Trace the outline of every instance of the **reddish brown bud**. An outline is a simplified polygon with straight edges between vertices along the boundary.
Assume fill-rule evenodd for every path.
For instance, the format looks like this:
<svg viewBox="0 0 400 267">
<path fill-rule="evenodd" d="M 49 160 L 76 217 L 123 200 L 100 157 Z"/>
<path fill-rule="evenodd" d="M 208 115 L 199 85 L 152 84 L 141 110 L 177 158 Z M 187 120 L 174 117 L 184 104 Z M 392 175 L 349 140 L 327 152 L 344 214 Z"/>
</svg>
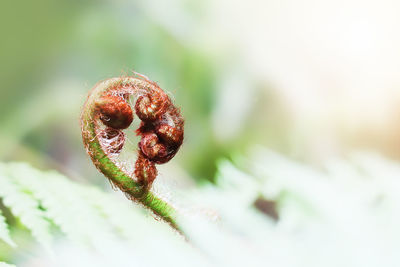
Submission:
<svg viewBox="0 0 400 267">
<path fill-rule="evenodd" d="M 161 125 L 157 126 L 156 131 L 157 134 L 160 138 L 162 140 L 166 143 L 171 146 L 179 146 L 182 144 L 183 140 L 183 130 L 181 130 L 175 127 L 173 127 L 167 124 L 159 124 Z"/>
<path fill-rule="evenodd" d="M 149 188 L 152 184 L 157 175 L 157 170 L 155 166 L 155 163 L 146 158 L 143 154 L 143 153 L 139 152 L 137 160 L 135 164 L 135 169 L 134 173 L 138 183 L 145 186 L 145 187 Z"/>
<path fill-rule="evenodd" d="M 160 117 L 166 110 L 167 104 L 169 100 L 168 96 L 164 93 L 162 93 L 155 91 L 153 95 L 148 94 L 139 96 L 136 102 L 135 107 L 135 111 L 139 118 L 143 121 L 153 121 Z"/>
<path fill-rule="evenodd" d="M 145 156 L 149 159 L 156 162 L 165 158 L 168 154 L 167 148 L 164 144 L 160 143 L 160 141 L 156 134 L 152 133 L 145 133 L 147 134 L 143 134 L 142 138 L 138 144 L 140 149 Z"/>
<path fill-rule="evenodd" d="M 103 97 L 98 101 L 97 106 L 99 110 L 100 114 L 100 120 L 107 126 L 117 129 L 124 129 L 128 127 L 132 123 L 133 119 L 133 114 L 132 110 L 130 106 L 122 97 L 109 95 Z"/>
</svg>

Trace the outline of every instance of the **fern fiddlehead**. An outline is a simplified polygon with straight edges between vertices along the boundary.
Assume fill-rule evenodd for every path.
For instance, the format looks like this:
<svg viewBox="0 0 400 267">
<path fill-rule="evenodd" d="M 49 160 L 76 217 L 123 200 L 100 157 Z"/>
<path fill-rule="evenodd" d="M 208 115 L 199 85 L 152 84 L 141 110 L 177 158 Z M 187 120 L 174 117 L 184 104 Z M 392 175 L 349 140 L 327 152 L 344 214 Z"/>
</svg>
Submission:
<svg viewBox="0 0 400 267">
<path fill-rule="evenodd" d="M 176 212 L 174 208 L 151 191 L 151 186 L 157 175 L 156 164 L 166 163 L 174 157 L 183 142 L 184 128 L 184 120 L 180 113 L 179 109 L 175 107 L 169 97 L 156 83 L 151 81 L 143 75 L 138 74 L 134 77 L 130 76 L 108 79 L 97 84 L 90 92 L 81 112 L 81 128 L 84 145 L 94 164 L 113 184 L 126 194 L 128 198 L 143 205 L 151 210 L 158 216 L 178 230 L 175 220 Z M 124 131 L 131 125 L 135 114 L 142 121 L 135 133 L 142 138 L 138 144 L 138 154 L 133 171 L 121 163 L 118 157 L 124 146 L 126 137 Z M 130 99 L 136 101 L 133 109 L 130 104 Z"/>
</svg>

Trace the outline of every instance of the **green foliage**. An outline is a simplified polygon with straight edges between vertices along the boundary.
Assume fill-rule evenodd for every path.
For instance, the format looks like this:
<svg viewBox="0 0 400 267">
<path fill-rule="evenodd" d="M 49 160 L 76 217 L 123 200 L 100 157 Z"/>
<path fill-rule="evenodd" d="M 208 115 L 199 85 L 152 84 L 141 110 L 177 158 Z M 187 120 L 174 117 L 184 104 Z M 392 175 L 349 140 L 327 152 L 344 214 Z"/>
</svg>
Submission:
<svg viewBox="0 0 400 267">
<path fill-rule="evenodd" d="M 14 247 L 16 246 L 13 240 L 11 239 L 9 231 L 8 226 L 6 223 L 5 219 L 0 210 L 0 239 L 2 240 L 11 246 Z"/>
<path fill-rule="evenodd" d="M 7 168 L 4 164 L 0 168 L 0 195 L 3 199 L 4 205 L 11 209 L 12 213 L 20 219 L 22 224 L 24 224 L 27 228 L 31 230 L 33 236 L 45 247 L 49 249 L 52 241 L 52 237 L 50 231 L 50 225 L 46 218 L 45 213 L 40 208 L 39 200 L 34 198 L 32 194 L 30 194 L 29 190 L 30 189 L 16 183 L 15 177 L 11 171 L 16 169 L 20 166 L 14 166 Z"/>
<path fill-rule="evenodd" d="M 248 266 L 370 266 L 397 266 L 400 261 L 397 249 L 400 244 L 399 217 L 400 168 L 398 164 L 378 156 L 369 154 L 355 154 L 344 160 L 332 160 L 317 168 L 298 163 L 270 151 L 258 148 L 245 156 L 235 157 L 234 161 L 220 160 L 216 185 L 209 185 L 201 188 L 191 187 L 181 191 L 174 190 L 172 195 L 179 196 L 172 201 L 180 213 L 178 224 L 189 238 L 185 241 L 169 227 L 145 215 L 143 209 L 124 199 L 118 199 L 93 187 L 78 184 L 55 172 L 43 172 L 21 163 L 2 164 L 1 183 L 11 189 L 3 200 L 13 213 L 33 234 L 42 245 L 48 234 L 56 238 L 57 231 L 44 232 L 43 220 L 59 228 L 70 241 L 66 242 L 64 238 L 53 239 L 51 244 L 57 264 L 53 262 L 45 250 L 29 251 L 30 256 L 41 260 L 43 266 L 126 266 L 134 263 L 139 266 Z M 9 240 L 8 231 L 3 222 L 3 241 Z M 6 199 L 21 199 L 31 204 L 18 204 Z M 14 243 L 20 244 L 13 234 Z"/>
<path fill-rule="evenodd" d="M 186 218 L 182 227 L 194 243 L 214 259 L 219 266 L 397 266 L 400 262 L 400 258 L 396 251 L 400 243 L 399 218 L 400 166 L 396 163 L 373 154 L 363 153 L 354 154 L 346 159 L 334 159 L 317 168 L 298 163 L 268 150 L 257 148 L 245 157 L 236 157 L 233 164 L 225 159 L 219 163 L 218 188 L 210 186 L 199 191 L 190 192 L 191 197 L 214 209 L 219 216 L 218 227 L 202 222 L 197 219 Z M 270 201 L 274 204 L 262 211 L 254 205 L 260 198 Z M 277 211 L 278 219 L 273 218 L 273 208 Z"/>
<path fill-rule="evenodd" d="M 40 171 L 24 163 L 2 163 L 0 170 L 0 196 L 4 204 L 19 221 L 25 227 L 31 231 L 33 237 L 52 255 L 55 244 L 54 237 L 62 233 L 76 245 L 93 248 L 101 251 L 103 245 L 121 239 L 127 239 L 140 236 L 146 233 L 143 229 L 143 225 L 151 226 L 153 219 L 149 222 L 144 211 L 139 207 L 134 208 L 126 198 L 122 201 L 95 188 L 75 183 L 55 171 L 46 172 Z M 0 216 L 0 238 L 12 247 L 16 246 L 10 235 L 5 218 Z"/>
</svg>

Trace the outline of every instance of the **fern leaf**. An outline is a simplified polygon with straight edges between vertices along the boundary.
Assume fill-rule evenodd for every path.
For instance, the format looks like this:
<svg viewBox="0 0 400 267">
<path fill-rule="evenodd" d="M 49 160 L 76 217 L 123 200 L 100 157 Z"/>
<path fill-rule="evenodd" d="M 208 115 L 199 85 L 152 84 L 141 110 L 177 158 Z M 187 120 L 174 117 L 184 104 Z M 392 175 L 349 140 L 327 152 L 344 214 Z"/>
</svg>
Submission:
<svg viewBox="0 0 400 267">
<path fill-rule="evenodd" d="M 108 221 L 124 238 L 133 240 L 144 237 L 148 234 L 148 230 L 155 230 L 149 227 L 149 223 L 155 220 L 149 220 L 143 215 L 143 211 L 135 208 L 135 207 L 132 203 L 124 201 L 119 201 L 119 199 L 113 197 L 105 194 L 96 188 L 85 188 L 85 195 L 94 208 L 99 210 L 99 212 L 103 215 L 104 219 Z M 131 226 L 135 224 L 135 228 Z"/>
<path fill-rule="evenodd" d="M 78 242 L 83 241 L 79 233 L 75 229 L 73 220 L 68 212 L 68 205 L 62 205 L 65 203 L 60 201 L 60 197 L 58 193 L 54 194 L 47 189 L 49 186 L 47 177 L 42 173 L 23 163 L 12 163 L 8 165 L 13 172 L 15 181 L 23 187 L 30 190 L 35 197 L 41 201 L 42 205 L 45 209 L 46 216 L 50 219 L 72 240 Z"/>
<path fill-rule="evenodd" d="M 100 248 L 100 246 L 114 239 L 115 235 L 111 226 L 103 219 L 98 211 L 92 207 L 85 199 L 82 194 L 91 187 L 87 187 L 69 182 L 65 177 L 55 172 L 51 172 L 47 173 L 48 177 L 47 189 L 53 197 L 58 197 L 58 199 L 54 198 L 53 200 L 58 200 L 63 208 L 65 213 L 70 214 L 68 219 L 72 224 L 74 230 L 78 232 L 80 236 L 84 237 L 89 243 L 95 247 Z M 58 189 L 63 188 L 63 191 Z"/>
<path fill-rule="evenodd" d="M 47 218 L 54 222 L 68 238 L 78 244 L 89 244 L 101 250 L 101 246 L 112 241 L 121 236 L 129 240 L 137 240 L 141 238 L 145 239 L 147 236 L 155 231 L 154 224 L 161 225 L 154 220 L 146 217 L 142 209 L 134 205 L 130 202 L 120 200 L 101 191 L 96 188 L 71 182 L 68 178 L 54 171 L 46 172 L 39 171 L 24 163 L 9 163 L 8 166 L 13 176 L 14 182 L 23 189 L 30 192 L 35 198 L 39 200 Z"/>
<path fill-rule="evenodd" d="M 46 220 L 44 212 L 40 208 L 40 202 L 32 196 L 29 192 L 25 191 L 15 183 L 11 172 L 12 168 L 2 164 L 0 167 L 0 195 L 3 199 L 4 205 L 8 207 L 16 217 L 20 218 L 21 223 L 29 229 L 38 242 L 42 244 L 47 250 L 51 251 L 52 236 L 50 232 L 50 223 Z"/>
<path fill-rule="evenodd" d="M 12 163 L 10 165 L 17 183 L 21 186 L 30 190 L 35 197 L 40 200 L 45 212 L 46 216 L 54 222 L 68 238 L 80 244 L 89 244 L 97 246 L 113 239 L 115 235 L 111 226 L 104 221 L 98 210 L 94 209 L 82 196 L 88 188 L 78 184 L 71 183 L 67 178 L 60 174 L 55 172 L 41 172 L 24 163 Z"/>
<path fill-rule="evenodd" d="M 11 238 L 7 223 L 6 222 L 5 218 L 0 211 L 0 239 L 7 243 L 8 244 L 13 247 L 16 247 L 16 245 L 12 239 Z"/>
</svg>

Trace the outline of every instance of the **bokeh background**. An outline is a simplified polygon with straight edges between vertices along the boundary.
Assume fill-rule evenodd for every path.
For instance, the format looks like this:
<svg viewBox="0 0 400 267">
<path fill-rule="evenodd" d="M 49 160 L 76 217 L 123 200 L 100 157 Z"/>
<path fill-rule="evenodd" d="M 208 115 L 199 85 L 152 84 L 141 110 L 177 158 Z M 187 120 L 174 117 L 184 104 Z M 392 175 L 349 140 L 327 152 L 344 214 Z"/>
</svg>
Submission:
<svg viewBox="0 0 400 267">
<path fill-rule="evenodd" d="M 130 75 L 134 71 L 144 74 L 172 93 L 175 103 L 180 106 L 186 120 L 184 145 L 173 161 L 163 168 L 163 172 L 187 178 L 198 186 L 215 181 L 218 160 L 241 154 L 254 144 L 262 145 L 293 159 L 317 167 L 330 158 L 343 157 L 356 150 L 375 151 L 396 161 L 400 156 L 400 2 L 392 0 L 375 1 L 371 0 L 278 1 L 184 0 L 146 1 L 108 0 L 97 1 L 38 0 L 34 1 L 5 1 L 0 6 L 0 159 L 4 161 L 25 161 L 40 169 L 55 169 L 77 181 L 95 185 L 108 190 L 109 184 L 93 167 L 82 145 L 79 124 L 80 110 L 91 87 L 100 80 L 121 75 Z"/>
</svg>

